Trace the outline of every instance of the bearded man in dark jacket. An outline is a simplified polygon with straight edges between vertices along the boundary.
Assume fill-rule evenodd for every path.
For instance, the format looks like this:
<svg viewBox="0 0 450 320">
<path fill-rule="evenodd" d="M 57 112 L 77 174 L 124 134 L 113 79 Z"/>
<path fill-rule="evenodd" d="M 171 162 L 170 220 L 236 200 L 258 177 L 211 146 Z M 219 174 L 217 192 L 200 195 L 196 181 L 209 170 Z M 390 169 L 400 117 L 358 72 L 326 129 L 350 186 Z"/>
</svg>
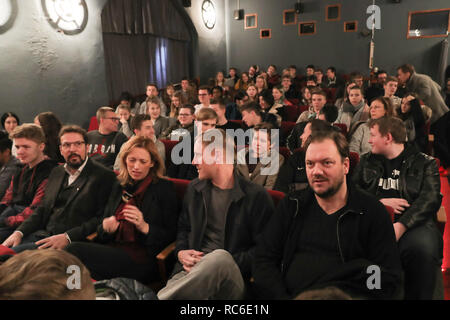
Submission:
<svg viewBox="0 0 450 320">
<path fill-rule="evenodd" d="M 432 299 L 442 257 L 443 244 L 442 237 L 436 226 L 436 213 L 440 207 L 442 199 L 440 192 L 440 180 L 438 168 L 435 159 L 422 153 L 413 145 L 405 144 L 406 136 L 406 128 L 400 119 L 383 117 L 383 119 L 374 120 L 369 123 L 371 136 L 369 140 L 372 151 L 362 156 L 360 162 L 353 175 L 355 183 L 377 197 L 384 205 L 392 208 L 394 212 L 393 225 L 401 256 L 404 271 L 405 293 L 405 299 Z"/>
</svg>

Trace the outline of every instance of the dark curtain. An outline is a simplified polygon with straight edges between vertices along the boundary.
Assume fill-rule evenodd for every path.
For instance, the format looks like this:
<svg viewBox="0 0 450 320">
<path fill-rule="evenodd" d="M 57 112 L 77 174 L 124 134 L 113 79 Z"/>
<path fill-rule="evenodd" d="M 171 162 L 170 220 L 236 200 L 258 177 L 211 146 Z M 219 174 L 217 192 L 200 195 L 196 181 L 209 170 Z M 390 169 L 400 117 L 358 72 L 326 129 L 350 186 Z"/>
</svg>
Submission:
<svg viewBox="0 0 450 320">
<path fill-rule="evenodd" d="M 169 0 L 110 0 L 102 11 L 102 25 L 108 93 L 111 101 L 116 101 L 122 91 L 128 91 L 134 95 L 145 93 L 145 87 L 147 83 L 155 83 L 161 88 L 170 83 L 179 82 L 182 77 L 189 75 L 189 51 L 191 38 L 187 27 Z"/>
</svg>

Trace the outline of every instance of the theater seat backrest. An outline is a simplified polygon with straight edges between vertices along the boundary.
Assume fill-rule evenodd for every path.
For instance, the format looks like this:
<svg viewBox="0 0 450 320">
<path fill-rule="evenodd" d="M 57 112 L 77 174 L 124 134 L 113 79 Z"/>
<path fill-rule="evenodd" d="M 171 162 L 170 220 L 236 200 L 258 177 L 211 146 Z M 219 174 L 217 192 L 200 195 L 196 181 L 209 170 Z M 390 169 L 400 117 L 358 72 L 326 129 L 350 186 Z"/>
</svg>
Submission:
<svg viewBox="0 0 450 320">
<path fill-rule="evenodd" d="M 173 147 L 180 141 L 175 141 L 163 139 L 160 139 L 160 141 L 164 144 L 165 148 L 166 161 L 165 166 L 166 164 L 166 168 L 168 168 L 171 162 L 171 154 Z"/>
<path fill-rule="evenodd" d="M 89 126 L 88 131 L 91 131 L 98 130 L 99 127 L 98 122 L 96 116 L 92 116 L 90 120 L 90 122 Z"/>
<path fill-rule="evenodd" d="M 285 197 L 285 194 L 282 192 L 274 190 L 267 190 L 272 199 L 274 203 L 275 207 L 277 207 L 279 202 Z"/>
<path fill-rule="evenodd" d="M 175 187 L 175 190 L 177 194 L 177 198 L 179 202 L 180 206 L 179 206 L 181 209 L 181 206 L 184 196 L 185 193 L 189 184 L 192 181 L 182 179 L 168 178 L 168 180 L 173 182 Z"/>
</svg>

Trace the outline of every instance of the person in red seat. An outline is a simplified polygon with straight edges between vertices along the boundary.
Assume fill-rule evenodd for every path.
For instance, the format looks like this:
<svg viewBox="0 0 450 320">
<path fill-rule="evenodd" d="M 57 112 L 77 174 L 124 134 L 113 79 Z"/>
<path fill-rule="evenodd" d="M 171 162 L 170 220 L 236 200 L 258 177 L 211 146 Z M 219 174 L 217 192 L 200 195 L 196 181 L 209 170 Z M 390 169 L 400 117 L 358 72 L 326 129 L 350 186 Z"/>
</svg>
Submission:
<svg viewBox="0 0 450 320">
<path fill-rule="evenodd" d="M 311 105 L 310 109 L 303 112 L 300 115 L 296 122 L 298 122 L 296 123 L 308 121 L 308 119 L 313 118 L 317 118 L 319 114 L 320 111 L 326 103 L 327 101 L 327 97 L 325 92 L 319 88 L 313 88 L 311 91 Z"/>
<path fill-rule="evenodd" d="M 158 279 L 158 269 L 156 259 L 156 255 L 169 244 L 175 240 L 176 224 L 178 213 L 176 194 L 173 183 L 163 178 L 164 165 L 152 140 L 143 136 L 131 138 L 125 145 L 120 155 L 120 169 L 117 182 L 113 186 L 104 210 L 104 215 L 101 223 L 97 229 L 98 235 L 94 243 L 73 242 L 65 249 L 79 258 L 91 272 L 93 278 L 99 280 L 123 277 L 135 279 L 145 283 Z"/>
<path fill-rule="evenodd" d="M 389 214 L 384 207 L 374 196 L 359 189 L 352 185 L 347 177 L 350 165 L 348 143 L 343 135 L 334 130 L 316 131 L 308 140 L 305 156 L 306 170 L 309 188 L 287 196 L 281 201 L 258 241 L 255 256 L 253 273 L 255 290 L 261 299 L 292 299 L 306 291 L 335 286 L 353 298 L 366 299 L 391 299 L 400 285 L 401 273 L 401 263 Z M 373 280 L 374 268 L 377 272 L 377 284 Z"/>
<path fill-rule="evenodd" d="M 27 251 L 16 255 L 8 259 L 4 264 L 0 266 L 0 300 L 95 300 L 95 291 L 89 271 L 78 258 L 66 252 L 58 250 L 37 250 L 35 251 Z"/>
<path fill-rule="evenodd" d="M 361 157 L 360 161 L 353 174 L 353 180 L 358 186 L 374 195 L 384 204 L 393 208 L 395 215 L 393 226 L 401 257 L 404 272 L 405 288 L 405 299 L 419 299 L 432 300 L 435 287 L 437 271 L 440 267 L 443 251 L 443 242 L 442 235 L 435 224 L 436 214 L 440 207 L 442 199 L 440 192 L 440 178 L 438 169 L 435 159 L 420 152 L 414 144 L 406 144 L 406 129 L 401 119 L 390 117 L 383 117 L 369 122 L 371 151 Z"/>
<path fill-rule="evenodd" d="M 233 130 L 241 129 L 241 126 L 237 123 L 229 121 L 228 120 L 225 115 L 226 113 L 226 106 L 224 100 L 220 98 L 216 99 L 211 100 L 211 103 L 210 107 L 216 112 L 217 116 L 217 121 L 216 128 L 221 129 L 225 131 L 229 129 Z"/>
<path fill-rule="evenodd" d="M 95 232 L 103 211 L 104 206 L 110 194 L 111 187 L 116 179 L 114 172 L 88 157 L 86 144 L 87 138 L 86 130 L 76 125 L 63 127 L 60 132 L 60 152 L 66 160 L 65 164 L 53 168 L 48 178 L 44 197 L 39 205 L 29 217 L 19 225 L 9 238 L 4 241 L 3 245 L 11 247 L 17 252 L 30 249 L 43 249 L 48 248 L 63 249 L 72 241 L 85 241 L 87 236 Z M 33 181 L 38 180 L 35 173 Z M 22 147 L 22 141 L 17 145 Z M 24 156 L 27 160 L 30 155 Z"/>
<path fill-rule="evenodd" d="M 43 130 L 38 126 L 34 124 L 24 124 L 15 128 L 10 135 L 14 142 L 17 149 L 17 157 L 22 165 L 22 167 L 18 168 L 8 182 L 6 182 L 7 189 L 0 203 L 0 243 L 4 241 L 12 234 L 14 230 L 30 217 L 41 203 L 45 194 L 49 175 L 53 168 L 57 166 L 57 161 L 46 158 L 44 154 L 45 146 L 45 136 Z"/>
<path fill-rule="evenodd" d="M 159 103 L 161 110 L 161 115 L 166 116 L 167 116 L 168 112 L 167 106 L 164 103 L 159 97 L 159 93 L 158 88 L 156 84 L 151 83 L 146 86 L 146 93 L 147 97 L 145 101 L 141 104 L 137 113 L 138 114 L 146 114 L 148 106 L 147 105 L 147 100 L 151 97 L 153 97 L 157 99 Z"/>
<path fill-rule="evenodd" d="M 271 89 L 278 86 L 280 83 L 280 76 L 277 72 L 277 67 L 274 65 L 272 64 L 268 66 L 267 71 L 268 78 L 267 80 L 268 88 Z"/>
<path fill-rule="evenodd" d="M 245 284 L 251 277 L 254 249 L 257 238 L 274 210 L 273 202 L 269 194 L 261 187 L 237 175 L 234 170 L 234 162 L 235 148 L 233 138 L 220 129 L 209 129 L 196 138 L 194 150 L 195 154 L 193 162 L 198 169 L 199 177 L 189 185 L 184 198 L 184 204 L 179 220 L 175 253 L 178 260 L 167 286 L 158 292 L 158 298 L 162 300 L 173 299 L 242 299 L 244 294 Z"/>
</svg>

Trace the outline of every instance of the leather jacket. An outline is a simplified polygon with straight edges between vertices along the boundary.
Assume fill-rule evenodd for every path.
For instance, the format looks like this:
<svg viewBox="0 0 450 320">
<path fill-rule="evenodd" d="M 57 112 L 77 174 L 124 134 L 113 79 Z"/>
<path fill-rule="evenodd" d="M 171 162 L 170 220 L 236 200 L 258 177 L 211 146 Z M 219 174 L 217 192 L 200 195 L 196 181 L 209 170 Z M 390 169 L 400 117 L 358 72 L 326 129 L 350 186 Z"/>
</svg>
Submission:
<svg viewBox="0 0 450 320">
<path fill-rule="evenodd" d="M 414 144 L 405 144 L 404 159 L 401 164 L 399 180 L 399 187 L 400 197 L 408 201 L 410 205 L 400 217 L 399 221 L 409 229 L 419 225 L 431 223 L 434 224 L 436 220 L 436 213 L 439 209 L 441 204 L 442 198 L 440 191 L 440 178 L 437 164 L 434 158 L 420 152 Z M 378 188 L 379 181 L 383 174 L 384 169 L 383 164 L 383 156 L 374 154 L 370 152 L 361 156 L 360 162 L 356 168 L 352 178 L 358 186 L 381 199 L 380 188 Z"/>
</svg>

